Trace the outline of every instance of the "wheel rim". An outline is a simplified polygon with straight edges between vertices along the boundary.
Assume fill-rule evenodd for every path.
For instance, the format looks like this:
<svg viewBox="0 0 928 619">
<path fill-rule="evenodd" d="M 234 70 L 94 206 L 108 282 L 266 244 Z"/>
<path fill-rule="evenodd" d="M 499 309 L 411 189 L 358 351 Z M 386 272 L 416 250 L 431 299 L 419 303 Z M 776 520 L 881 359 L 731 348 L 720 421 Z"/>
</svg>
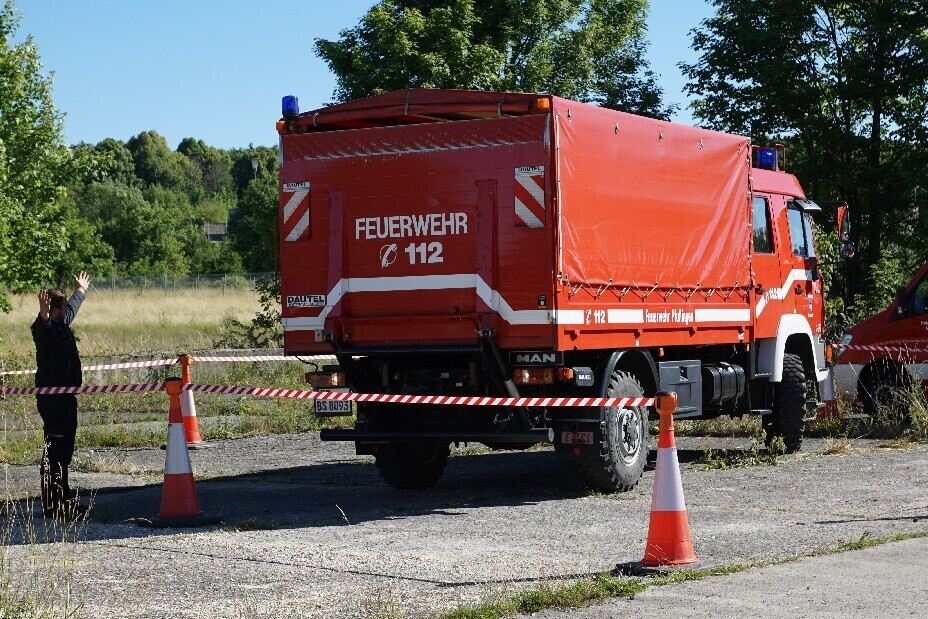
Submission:
<svg viewBox="0 0 928 619">
<path fill-rule="evenodd" d="M 624 408 L 618 410 L 616 418 L 618 439 L 619 454 L 622 460 L 626 464 L 632 464 L 637 460 L 640 454 L 642 442 L 642 434 L 641 427 L 642 419 L 640 410 L 636 408 Z"/>
</svg>

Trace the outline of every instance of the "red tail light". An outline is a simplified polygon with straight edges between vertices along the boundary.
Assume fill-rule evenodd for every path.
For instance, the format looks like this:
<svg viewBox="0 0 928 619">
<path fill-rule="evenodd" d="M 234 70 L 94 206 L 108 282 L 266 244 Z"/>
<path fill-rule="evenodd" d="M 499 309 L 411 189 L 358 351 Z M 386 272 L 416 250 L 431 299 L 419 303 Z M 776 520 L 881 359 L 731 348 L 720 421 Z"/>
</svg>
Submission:
<svg viewBox="0 0 928 619">
<path fill-rule="evenodd" d="M 516 369 L 513 373 L 513 381 L 517 384 L 531 385 L 538 384 L 553 384 L 554 380 L 554 369 L 549 367 L 547 368 L 524 368 Z"/>
</svg>

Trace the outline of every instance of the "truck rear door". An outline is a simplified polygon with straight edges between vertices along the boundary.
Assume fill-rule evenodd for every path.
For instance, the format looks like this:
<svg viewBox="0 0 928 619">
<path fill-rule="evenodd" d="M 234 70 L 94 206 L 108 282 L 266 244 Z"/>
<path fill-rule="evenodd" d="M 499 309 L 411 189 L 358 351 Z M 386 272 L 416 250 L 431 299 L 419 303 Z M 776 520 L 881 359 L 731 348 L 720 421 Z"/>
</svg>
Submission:
<svg viewBox="0 0 928 619">
<path fill-rule="evenodd" d="M 281 258 L 284 328 L 287 352 L 340 349 L 367 349 L 476 342 L 480 330 L 493 329 L 501 345 L 549 347 L 554 337 L 548 304 L 553 295 L 553 227 L 550 212 L 552 177 L 547 114 L 286 135 L 282 137 Z M 294 234 L 302 224 L 287 188 L 309 192 L 304 231 Z"/>
</svg>

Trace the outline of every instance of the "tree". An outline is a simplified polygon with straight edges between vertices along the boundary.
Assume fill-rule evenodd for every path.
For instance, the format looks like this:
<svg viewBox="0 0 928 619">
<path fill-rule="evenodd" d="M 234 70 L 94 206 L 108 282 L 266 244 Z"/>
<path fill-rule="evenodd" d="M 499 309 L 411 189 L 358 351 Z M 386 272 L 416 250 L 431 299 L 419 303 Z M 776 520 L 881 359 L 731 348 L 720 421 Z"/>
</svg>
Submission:
<svg viewBox="0 0 928 619">
<path fill-rule="evenodd" d="M 232 185 L 237 196 L 241 197 L 252 181 L 260 175 L 267 173 L 276 174 L 279 166 L 279 153 L 277 147 L 255 147 L 250 144 L 247 149 L 234 150 L 230 154 L 232 161 Z M 257 163 L 257 170 L 253 164 L 253 158 Z"/>
<path fill-rule="evenodd" d="M 821 200 L 847 199 L 857 208 L 855 234 L 862 249 L 850 275 L 848 297 L 873 289 L 874 269 L 887 249 L 886 241 L 900 241 L 900 223 L 913 226 L 912 208 L 925 198 L 917 196 L 921 179 L 910 170 L 925 168 L 928 126 L 928 0 L 857 1 L 773 0 L 761 3 L 750 0 L 712 0 L 717 12 L 691 32 L 697 62 L 681 65 L 689 80 L 687 91 L 696 96 L 695 115 L 712 128 L 743 133 L 760 140 L 781 139 L 789 142 L 794 168 L 810 192 Z M 916 252 L 927 258 L 922 242 Z"/>
<path fill-rule="evenodd" d="M 63 230 L 68 250 L 59 254 L 53 262 L 54 281 L 57 286 L 63 288 L 71 284 L 73 274 L 85 270 L 96 275 L 106 274 L 114 272 L 116 266 L 113 248 L 104 241 L 96 227 L 82 215 L 71 199 L 65 201 L 63 209 Z"/>
<path fill-rule="evenodd" d="M 94 145 L 94 153 L 102 160 L 100 164 L 102 179 L 128 186 L 139 186 L 139 180 L 135 173 L 135 164 L 132 154 L 122 141 L 111 138 L 107 138 Z"/>
<path fill-rule="evenodd" d="M 341 32 L 338 41 L 316 39 L 315 51 L 337 76 L 336 99 L 343 101 L 413 86 L 546 92 L 584 101 L 593 101 L 652 116 L 666 116 L 671 111 L 661 104 L 661 92 L 643 57 L 647 0 L 482 0 L 382 0 L 364 15 L 357 26 Z"/>
<path fill-rule="evenodd" d="M 177 148 L 177 152 L 185 156 L 199 168 L 204 191 L 209 195 L 232 192 L 231 164 L 231 160 L 227 152 L 211 147 L 203 141 L 188 137 L 183 139 Z"/>
<path fill-rule="evenodd" d="M 0 12 L 0 309 L 7 310 L 9 306 L 3 288 L 16 292 L 34 288 L 52 277 L 51 257 L 67 249 L 67 241 L 63 233 L 61 209 L 56 205 L 65 192 L 65 186 L 74 174 L 77 163 L 62 142 L 62 119 L 54 107 L 51 95 L 52 77 L 43 75 L 38 50 L 32 38 L 27 36 L 20 44 L 15 42 L 19 18 L 12 0 L 7 0 Z"/>
<path fill-rule="evenodd" d="M 126 145 L 133 157 L 136 175 L 145 186 L 159 185 L 186 193 L 192 200 L 197 201 L 203 194 L 201 171 L 195 163 L 180 153 L 174 152 L 169 148 L 165 139 L 155 131 L 145 131 L 131 138 Z"/>
<path fill-rule="evenodd" d="M 246 270 L 266 272 L 276 271 L 278 194 L 279 188 L 276 174 L 265 172 L 249 183 L 230 222 L 231 245 L 241 256 Z"/>
</svg>

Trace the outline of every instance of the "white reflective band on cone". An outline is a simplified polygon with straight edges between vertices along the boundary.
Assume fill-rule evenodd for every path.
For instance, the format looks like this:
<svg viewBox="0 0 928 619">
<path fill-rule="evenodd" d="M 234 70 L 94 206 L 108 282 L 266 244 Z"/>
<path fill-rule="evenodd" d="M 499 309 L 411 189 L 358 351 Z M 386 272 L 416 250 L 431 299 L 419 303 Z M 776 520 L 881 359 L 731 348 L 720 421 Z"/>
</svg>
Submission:
<svg viewBox="0 0 928 619">
<path fill-rule="evenodd" d="M 656 472 L 652 495 L 651 511 L 685 511 L 685 504 L 677 456 L 676 448 L 658 448 L 657 455 Z"/>
<path fill-rule="evenodd" d="M 181 394 L 181 400 L 180 400 L 182 416 L 186 417 L 191 416 L 196 416 L 195 401 L 194 403 L 192 391 L 183 391 Z"/>
<path fill-rule="evenodd" d="M 186 444 L 186 439 L 183 424 L 177 423 L 169 424 L 168 433 L 168 438 L 166 450 L 165 471 L 165 475 L 182 474 L 192 474 L 192 469 Z"/>
</svg>

